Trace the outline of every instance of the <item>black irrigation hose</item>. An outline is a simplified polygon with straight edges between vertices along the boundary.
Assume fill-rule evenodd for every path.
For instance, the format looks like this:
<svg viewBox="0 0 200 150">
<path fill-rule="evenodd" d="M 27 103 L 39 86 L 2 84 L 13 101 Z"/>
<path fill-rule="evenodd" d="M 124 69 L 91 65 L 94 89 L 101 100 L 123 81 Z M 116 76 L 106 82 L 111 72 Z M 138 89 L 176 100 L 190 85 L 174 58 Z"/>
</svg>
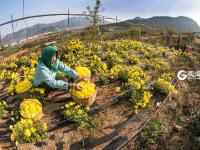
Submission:
<svg viewBox="0 0 200 150">
<path fill-rule="evenodd" d="M 144 122 L 139 129 L 140 130 L 138 130 L 135 132 L 134 133 L 130 138 L 125 141 L 124 142 L 124 143 L 120 145 L 120 146 L 116 148 L 116 150 L 120 150 L 122 148 L 131 141 L 134 137 L 138 135 L 138 133 L 140 133 L 149 122 L 160 109 L 164 104 L 167 100 L 171 94 L 170 92 L 168 95 L 158 108 L 153 112 L 151 113 L 150 117 L 146 120 Z M 175 83 L 174 84 L 174 88 L 176 86 L 179 80 L 177 79 Z M 172 82 L 175 80 L 174 78 Z"/>
<path fill-rule="evenodd" d="M 120 101 L 120 97 L 123 96 L 132 90 L 133 88 L 130 89 L 125 91 L 119 95 L 116 96 L 112 98 L 108 101 L 107 101 L 100 105 L 93 108 L 92 109 L 90 112 L 92 114 L 96 113 L 101 110 L 109 107 L 119 102 Z"/>
<path fill-rule="evenodd" d="M 91 109 L 89 113 L 92 115 L 93 115 L 100 111 L 113 105 L 119 102 L 120 101 L 120 97 L 123 96 L 129 92 L 133 89 L 133 87 L 125 91 L 119 95 L 112 98 L 108 101 L 107 101 L 100 105 L 95 107 L 92 109 Z M 48 131 L 53 131 L 53 130 L 58 128 L 58 126 L 61 126 L 65 124 L 63 123 L 68 123 L 73 119 L 71 118 L 67 118 L 69 119 L 62 120 L 57 122 L 52 125 L 51 125 L 48 127 Z M 5 140 L 7 139 L 8 141 L 10 138 L 11 137 L 7 137 L 3 138 L 0 138 L 0 141 L 2 141 L 2 139 Z"/>
<path fill-rule="evenodd" d="M 0 99 L 3 100 L 8 98 L 9 96 L 9 94 L 6 94 L 2 96 L 1 95 Z"/>
<path fill-rule="evenodd" d="M 4 91 L 4 93 L 0 95 L 0 100 L 3 100 L 9 97 L 8 90 Z M 0 80 L 1 83 L 2 81 L 5 82 L 2 84 L 0 85 L 4 85 L 8 83 L 9 83 L 9 81 L 5 81 L 4 79 L 4 81 L 2 80 L 1 82 Z"/>
<path fill-rule="evenodd" d="M 6 137 L 2 137 L 0 140 L 1 141 L 10 141 L 11 142 L 10 136 L 4 136 Z"/>
<path fill-rule="evenodd" d="M 130 117 L 119 125 L 115 130 L 115 131 L 109 134 L 99 138 L 93 139 L 93 141 L 88 140 L 90 139 L 85 139 L 79 142 L 73 144 L 72 147 L 72 148 L 77 146 L 77 143 L 80 146 L 84 145 L 83 146 L 82 148 L 87 149 L 92 149 L 99 145 L 100 145 L 107 142 L 111 139 L 119 135 L 120 132 L 130 123 L 134 121 L 138 121 L 139 120 L 147 114 L 148 112 L 144 110 L 142 110 L 136 115 Z M 119 137 L 118 136 L 117 141 L 110 142 L 112 143 L 108 145 L 104 148 L 104 150 L 117 149 L 118 149 L 118 147 L 121 147 L 121 145 L 126 145 L 127 141 L 129 141 L 130 140 L 126 137 Z M 167 100 L 171 93 L 169 93 L 167 97 L 164 99 L 162 104 Z M 152 113 L 150 119 L 147 119 L 146 124 L 144 126 L 149 122 L 151 118 L 153 117 L 152 115 Z M 176 79 L 173 79 L 172 82 L 173 84 L 173 81 Z M 122 144 L 119 143 L 121 142 Z M 117 145 L 117 147 L 115 146 Z"/>
<path fill-rule="evenodd" d="M 0 99 L 2 100 L 8 97 L 9 97 L 9 95 L 7 91 L 6 91 L 2 93 L 1 92 Z"/>
<path fill-rule="evenodd" d="M 130 89 L 125 91 L 119 95 L 115 97 L 114 97 L 108 101 L 103 103 L 103 104 L 100 105 L 95 107 L 92 109 L 91 108 L 90 114 L 94 115 L 96 113 L 104 109 L 113 105 L 114 104 L 118 103 L 120 101 L 119 98 L 120 97 L 124 95 L 130 91 L 131 90 L 133 89 Z M 71 121 L 73 119 L 71 118 L 67 118 L 69 119 L 62 120 L 57 122 L 52 125 L 51 124 L 48 128 L 48 131 L 52 131 L 58 127 L 59 126 L 64 125 L 62 124 L 67 123 Z M 7 137 L 0 138 L 0 141 L 9 140 L 10 140 L 10 137 L 9 136 L 5 136 Z"/>
<path fill-rule="evenodd" d="M 146 115 L 141 111 L 143 113 L 140 113 L 137 115 L 131 117 L 127 120 L 125 121 L 123 126 L 117 129 L 115 132 L 111 133 L 108 137 L 104 137 L 93 142 L 88 145 L 90 148 L 91 146 L 93 147 L 99 143 L 101 143 L 107 140 L 107 139 L 111 139 L 113 137 L 118 135 L 121 130 L 123 130 L 126 125 L 133 121 L 138 119 L 141 114 Z M 119 95 L 106 102 L 105 102 L 99 106 L 94 107 L 90 112 L 92 114 L 94 114 L 101 110 L 111 106 L 114 104 L 115 104 L 121 100 L 117 99 L 121 96 L 122 96 L 129 92 L 132 88 L 126 91 L 125 91 Z M 123 139 L 124 143 L 117 148 L 117 149 L 121 149 L 124 146 L 132 139 L 142 130 L 155 114 L 168 98 L 171 93 L 170 92 L 163 102 L 160 107 L 156 109 L 156 111 L 151 114 L 151 116 L 144 124 L 131 138 L 127 139 Z M 48 131 L 52 131 L 58 126 L 68 122 L 72 120 L 72 118 L 69 118 L 65 120 L 62 120 L 54 124 L 48 128 Z M 10 137 L 8 135 L 7 137 L 1 138 L 0 137 L 0 141 L 9 140 L 10 140 Z M 178 80 L 177 80 L 174 86 L 177 84 Z M 174 80 L 173 78 L 172 83 Z"/>
<path fill-rule="evenodd" d="M 143 110 L 136 115 L 130 117 L 119 125 L 115 130 L 115 131 L 110 134 L 104 136 L 93 140 L 94 141 L 91 141 L 88 139 L 83 140 L 83 142 L 78 142 L 72 145 L 72 148 L 78 144 L 81 146 L 82 144 L 80 143 L 85 143 L 83 144 L 85 145 L 81 148 L 92 149 L 99 145 L 109 141 L 111 139 L 119 135 L 119 134 L 125 127 L 126 126 L 130 123 L 134 121 L 138 121 L 139 120 L 147 114 L 147 111 Z M 119 137 L 118 137 L 116 142 L 116 140 L 112 142 L 103 149 L 105 150 L 116 149 L 125 143 L 126 146 L 127 141 L 129 141 L 130 140 L 126 137 Z M 167 100 L 170 94 L 170 92 L 167 97 L 165 99 L 162 104 Z M 150 119 L 147 119 L 146 124 L 148 123 Z M 172 83 L 174 80 L 173 78 Z M 151 114 L 150 116 L 152 116 Z M 123 144 L 120 144 L 121 143 Z"/>
<path fill-rule="evenodd" d="M 99 138 L 94 139 L 93 141 L 88 142 L 87 143 L 88 139 L 85 139 L 83 143 L 85 143 L 84 147 L 81 148 L 92 149 L 96 147 L 96 146 L 104 143 L 109 141 L 111 139 L 119 135 L 119 134 L 124 128 L 126 126 L 130 123 L 134 121 L 136 121 L 140 120 L 140 118 L 147 114 L 147 111 L 143 110 L 141 112 L 136 115 L 132 116 L 134 115 L 132 115 L 126 120 L 116 127 L 115 131 L 109 134 Z"/>
<path fill-rule="evenodd" d="M 124 92 L 117 96 L 112 98 L 108 101 L 107 101 L 102 104 L 91 109 L 89 113 L 92 115 L 93 115 L 100 111 L 113 105 L 119 102 L 121 100 L 118 98 L 124 95 L 130 91 L 131 90 L 133 89 L 131 87 L 131 89 L 124 91 Z M 52 125 L 50 125 L 50 128 L 49 126 L 48 131 L 52 131 L 55 127 L 56 129 L 56 126 L 62 125 L 62 124 L 72 120 L 72 118 L 70 118 L 63 120 L 59 121 L 56 123 Z"/>
<path fill-rule="evenodd" d="M 119 102 L 120 101 L 120 97 L 123 96 L 133 89 L 133 88 L 130 89 L 125 91 L 119 95 L 112 98 L 108 101 L 107 101 L 102 104 L 91 109 L 89 113 L 92 115 L 93 115 L 100 111 L 113 105 Z M 48 131 L 52 131 L 58 127 L 58 126 L 62 126 L 63 124 L 68 123 L 73 120 L 71 119 L 73 118 L 67 118 L 69 119 L 62 120 L 57 122 L 53 124 L 48 127 Z M 1 142 L 1 138 L 0 140 Z"/>
</svg>

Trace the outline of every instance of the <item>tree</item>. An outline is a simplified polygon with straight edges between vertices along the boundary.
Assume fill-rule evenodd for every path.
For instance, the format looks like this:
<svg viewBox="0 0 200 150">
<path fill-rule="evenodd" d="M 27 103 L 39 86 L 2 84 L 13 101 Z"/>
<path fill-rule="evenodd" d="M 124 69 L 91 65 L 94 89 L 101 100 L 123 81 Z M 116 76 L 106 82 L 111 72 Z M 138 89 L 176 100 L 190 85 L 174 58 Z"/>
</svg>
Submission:
<svg viewBox="0 0 200 150">
<path fill-rule="evenodd" d="M 175 28 L 171 27 L 170 26 L 167 30 L 167 34 L 168 33 L 171 35 L 178 33 L 177 32 Z"/>
<path fill-rule="evenodd" d="M 99 16 L 98 14 L 101 6 L 101 2 L 100 0 L 96 0 L 96 4 L 94 8 L 93 7 L 93 11 L 90 6 L 87 7 L 88 13 L 89 11 L 90 19 L 89 17 L 90 25 L 90 26 L 85 28 L 82 34 L 83 36 L 88 38 L 88 39 L 93 41 L 98 39 L 99 37 L 99 26 L 98 24 L 99 20 Z"/>
<path fill-rule="evenodd" d="M 130 27 L 128 30 L 128 35 L 133 38 L 136 39 L 140 39 L 141 33 L 143 31 L 139 28 L 134 27 Z"/>
</svg>

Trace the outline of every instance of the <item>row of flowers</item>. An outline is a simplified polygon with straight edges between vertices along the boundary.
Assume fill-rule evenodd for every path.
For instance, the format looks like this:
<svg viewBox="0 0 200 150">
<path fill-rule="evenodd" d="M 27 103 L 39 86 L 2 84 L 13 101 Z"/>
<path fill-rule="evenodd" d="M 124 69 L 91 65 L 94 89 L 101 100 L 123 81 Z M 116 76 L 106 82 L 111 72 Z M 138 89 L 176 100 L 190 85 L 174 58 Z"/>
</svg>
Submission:
<svg viewBox="0 0 200 150">
<path fill-rule="evenodd" d="M 116 88 L 116 92 L 119 93 L 124 90 L 131 89 L 129 100 L 133 103 L 134 113 L 138 113 L 139 109 L 147 107 L 149 103 L 154 91 L 161 94 L 168 94 L 176 91 L 170 82 L 173 75 L 170 71 L 170 65 L 166 60 L 173 60 L 178 56 L 177 52 L 169 51 L 166 48 L 158 46 L 154 46 L 131 40 L 122 40 L 106 41 L 100 44 L 98 43 L 84 43 L 78 39 L 73 39 L 66 44 L 61 57 L 67 65 L 73 68 L 79 73 L 80 77 L 88 79 L 87 83 L 82 81 L 77 83 L 83 88 L 81 92 L 73 88 L 70 92 L 76 102 L 70 102 L 62 107 L 65 118 L 69 118 L 77 124 L 88 123 L 92 120 L 88 114 L 90 108 L 82 104 L 78 103 L 77 99 L 84 101 L 90 100 L 89 97 L 95 97 L 96 89 L 95 84 L 90 82 L 91 75 L 94 74 L 100 77 L 102 84 L 108 84 L 116 81 L 120 81 L 120 84 Z M 9 127 L 12 131 L 11 139 L 17 144 L 20 143 L 32 142 L 47 138 L 47 125 L 42 120 L 42 106 L 41 102 L 44 97 L 45 100 L 45 89 L 37 88 L 32 88 L 32 84 L 31 81 L 35 72 L 35 68 L 38 60 L 39 53 L 32 53 L 29 57 L 23 56 L 20 60 L 16 59 L 8 64 L 0 64 L 0 80 L 9 80 L 8 92 L 13 95 L 29 92 L 31 100 L 25 100 L 20 104 L 19 109 L 20 116 L 23 117 L 16 124 Z M 61 49 L 58 44 L 58 49 Z M 152 83 L 149 81 L 154 80 Z"/>
</svg>

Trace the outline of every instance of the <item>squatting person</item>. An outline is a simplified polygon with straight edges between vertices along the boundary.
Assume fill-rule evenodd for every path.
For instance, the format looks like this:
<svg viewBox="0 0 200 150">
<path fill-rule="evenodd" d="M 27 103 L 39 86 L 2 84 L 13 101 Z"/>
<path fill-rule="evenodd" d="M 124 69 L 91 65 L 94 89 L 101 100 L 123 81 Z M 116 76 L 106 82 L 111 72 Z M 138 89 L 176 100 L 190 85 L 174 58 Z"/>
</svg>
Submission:
<svg viewBox="0 0 200 150">
<path fill-rule="evenodd" d="M 57 72 L 60 71 L 64 73 L 68 76 L 74 79 L 75 80 L 79 79 L 79 77 L 78 73 L 74 71 L 74 70 L 67 66 L 58 59 L 58 49 L 54 47 L 50 46 L 45 46 L 42 51 L 41 58 L 40 56 L 39 61 L 34 77 L 33 82 L 33 86 L 36 87 L 44 88 L 45 90 L 45 94 L 47 94 L 53 90 L 58 89 L 62 89 L 67 90 L 70 88 L 74 88 L 77 90 L 81 90 L 81 87 L 76 84 L 72 83 L 71 84 L 64 80 L 65 79 L 61 80 L 57 79 L 56 76 Z"/>
</svg>

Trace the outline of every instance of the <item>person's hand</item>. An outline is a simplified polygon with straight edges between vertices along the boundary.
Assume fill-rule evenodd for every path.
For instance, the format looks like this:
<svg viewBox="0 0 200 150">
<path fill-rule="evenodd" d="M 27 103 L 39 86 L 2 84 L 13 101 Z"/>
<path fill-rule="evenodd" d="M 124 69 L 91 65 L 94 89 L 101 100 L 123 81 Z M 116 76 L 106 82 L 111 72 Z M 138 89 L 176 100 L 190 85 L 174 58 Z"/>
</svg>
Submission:
<svg viewBox="0 0 200 150">
<path fill-rule="evenodd" d="M 82 78 L 78 77 L 75 81 L 75 83 L 83 81 L 85 82 L 89 82 L 89 78 Z"/>
<path fill-rule="evenodd" d="M 89 77 L 85 78 L 80 79 L 85 82 L 89 82 Z"/>
<path fill-rule="evenodd" d="M 69 84 L 69 88 L 74 88 L 76 90 L 80 90 L 78 91 L 82 90 L 82 87 L 77 84 Z"/>
<path fill-rule="evenodd" d="M 77 90 L 81 91 L 82 89 L 82 87 L 76 84 L 75 84 L 74 88 Z"/>
</svg>

